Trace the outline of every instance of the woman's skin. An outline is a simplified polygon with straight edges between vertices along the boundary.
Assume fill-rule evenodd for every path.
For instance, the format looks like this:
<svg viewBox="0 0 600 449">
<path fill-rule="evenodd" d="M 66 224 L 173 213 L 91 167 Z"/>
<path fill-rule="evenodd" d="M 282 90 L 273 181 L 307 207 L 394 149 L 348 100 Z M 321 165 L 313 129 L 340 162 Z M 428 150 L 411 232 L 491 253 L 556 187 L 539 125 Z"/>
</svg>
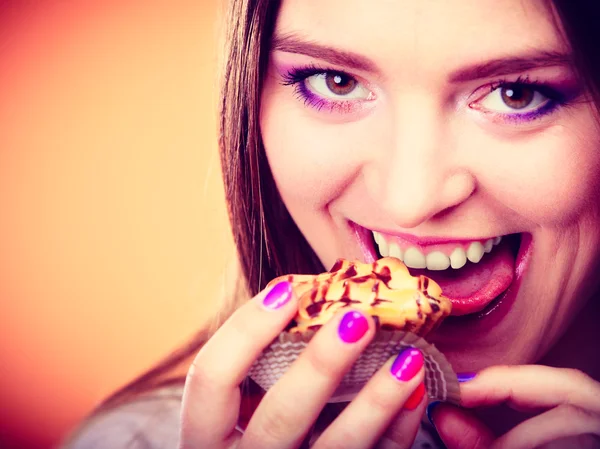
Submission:
<svg viewBox="0 0 600 449">
<path fill-rule="evenodd" d="M 529 447 L 600 431 L 600 388 L 593 346 L 581 344 L 598 340 L 596 295 L 600 237 L 600 130 L 593 109 L 569 62 L 570 51 L 546 2 L 515 0 L 284 0 L 277 21 L 260 115 L 261 132 L 271 169 L 286 207 L 325 266 L 331 266 L 337 258 L 372 260 L 375 254 L 364 245 L 367 230 L 381 232 L 391 242 L 415 246 L 425 254 L 511 234 L 521 234 L 521 251 L 511 266 L 511 294 L 485 317 L 451 318 L 430 338 L 445 354 L 458 372 L 478 372 L 476 378 L 462 385 L 462 405 L 467 410 L 505 404 L 529 413 L 509 415 L 497 407 L 486 414 L 442 405 L 432 411 L 433 421 L 448 447 Z M 342 375 L 373 335 L 373 322 L 360 340 L 348 345 L 335 334 L 341 315 L 323 328 L 295 366 L 265 396 L 243 436 L 235 431 L 240 381 L 263 348 L 285 327 L 297 308 L 291 296 L 280 309 L 267 311 L 261 304 L 263 294 L 237 311 L 200 352 L 186 383 L 181 447 L 297 448 Z M 390 362 L 324 433 L 314 447 L 327 447 L 333 441 L 346 447 L 372 447 L 385 433 L 401 447 L 410 447 L 426 403 L 423 399 L 414 410 L 400 410 L 420 382 L 421 372 L 407 382 L 390 377 Z M 497 441 L 495 434 L 513 427 L 519 421 L 523 422 Z M 541 362 L 575 369 L 528 365 Z M 596 448 L 599 439 L 582 442 Z M 580 312 L 582 319 L 567 331 Z"/>
<path fill-rule="evenodd" d="M 294 36 L 293 48 L 300 52 L 305 41 L 368 58 L 375 70 L 363 71 L 300 54 L 274 50 L 262 100 L 261 129 L 270 165 L 286 206 L 326 267 L 330 267 L 338 257 L 363 259 L 363 254 L 347 223 L 351 221 L 367 229 L 409 235 L 419 239 L 474 240 L 519 233 L 531 233 L 533 250 L 516 300 L 505 318 L 496 327 L 470 332 L 445 332 L 436 340 L 458 371 L 473 371 L 496 363 L 530 363 L 544 354 L 589 297 L 589 286 L 584 277 L 597 270 L 600 253 L 600 229 L 598 225 L 600 200 L 600 136 L 590 104 L 581 101 L 581 88 L 570 66 L 556 65 L 462 81 L 452 81 L 458 72 L 502 58 L 520 58 L 547 52 L 568 54 L 548 12 L 535 1 L 510 0 L 434 1 L 326 1 L 284 0 L 276 30 L 276 37 Z M 347 72 L 362 83 L 351 93 L 371 100 L 338 98 L 336 111 L 329 102 L 318 110 L 298 99 L 297 86 L 282 85 L 289 71 L 309 66 Z M 525 78 L 560 90 L 571 102 L 546 115 L 530 121 L 517 121 L 519 112 L 502 103 L 500 91 L 489 92 L 501 80 L 512 82 Z M 333 97 L 323 81 L 315 81 L 317 88 Z"/>
</svg>

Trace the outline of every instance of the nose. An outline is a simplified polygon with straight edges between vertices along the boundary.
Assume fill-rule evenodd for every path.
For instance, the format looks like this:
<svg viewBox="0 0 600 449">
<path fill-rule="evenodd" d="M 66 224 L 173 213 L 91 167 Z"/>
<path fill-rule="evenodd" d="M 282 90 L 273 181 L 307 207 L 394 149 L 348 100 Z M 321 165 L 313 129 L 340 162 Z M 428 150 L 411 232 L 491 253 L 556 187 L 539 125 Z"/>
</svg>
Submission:
<svg viewBox="0 0 600 449">
<path fill-rule="evenodd" d="M 469 198 L 475 190 L 476 181 L 469 169 L 467 161 L 462 160 L 453 138 L 452 125 L 436 107 L 427 107 L 425 102 L 420 102 L 423 106 L 418 110 L 395 111 L 394 118 L 388 122 L 380 141 L 384 148 L 376 152 L 374 158 L 370 173 L 365 173 L 366 180 L 384 213 L 393 220 L 394 224 L 402 228 L 413 228 L 458 206 Z"/>
</svg>

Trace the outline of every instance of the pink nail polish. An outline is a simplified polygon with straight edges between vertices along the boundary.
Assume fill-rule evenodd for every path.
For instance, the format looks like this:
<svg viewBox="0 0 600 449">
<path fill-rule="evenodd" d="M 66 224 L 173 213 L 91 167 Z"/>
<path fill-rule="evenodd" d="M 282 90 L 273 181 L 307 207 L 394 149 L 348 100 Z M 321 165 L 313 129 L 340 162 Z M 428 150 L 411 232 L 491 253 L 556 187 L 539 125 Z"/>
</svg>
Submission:
<svg viewBox="0 0 600 449">
<path fill-rule="evenodd" d="M 414 377 L 420 370 L 423 367 L 424 361 L 423 357 L 420 351 L 414 348 L 408 348 L 404 350 L 397 356 L 392 365 L 391 370 L 392 375 L 401 381 L 408 381 Z"/>
<path fill-rule="evenodd" d="M 273 310 L 277 309 L 281 307 L 289 301 L 292 297 L 292 285 L 288 282 L 284 281 L 279 283 L 272 287 L 272 288 L 263 299 L 263 306 L 269 310 Z"/>
<path fill-rule="evenodd" d="M 368 319 L 357 311 L 349 311 L 343 316 L 338 328 L 338 334 L 341 340 L 347 343 L 354 343 L 360 340 L 365 335 L 369 328 Z"/>
</svg>

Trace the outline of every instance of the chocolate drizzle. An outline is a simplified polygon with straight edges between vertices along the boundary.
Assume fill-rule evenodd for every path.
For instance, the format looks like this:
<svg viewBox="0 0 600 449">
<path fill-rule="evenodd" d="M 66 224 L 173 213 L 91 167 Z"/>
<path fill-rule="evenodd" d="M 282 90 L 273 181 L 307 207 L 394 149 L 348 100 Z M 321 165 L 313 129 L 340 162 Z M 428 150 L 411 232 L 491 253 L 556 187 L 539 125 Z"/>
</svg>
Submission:
<svg viewBox="0 0 600 449">
<path fill-rule="evenodd" d="M 367 275 L 359 277 L 357 277 L 352 279 L 353 282 L 356 283 L 362 283 L 366 282 L 371 279 L 371 277 Z"/>
<path fill-rule="evenodd" d="M 337 259 L 333 266 L 329 271 L 330 273 L 334 273 L 338 271 L 343 267 L 344 261 L 343 259 Z"/>
<path fill-rule="evenodd" d="M 344 290 L 342 294 L 342 298 L 340 299 L 345 299 L 350 297 L 350 285 L 348 281 L 346 279 L 343 284 Z"/>
<path fill-rule="evenodd" d="M 389 267 L 385 266 L 383 266 L 380 272 L 375 271 L 374 273 L 377 278 L 383 282 L 389 289 L 389 282 L 391 281 L 392 277 Z"/>
<path fill-rule="evenodd" d="M 380 294 L 379 293 L 380 281 L 379 280 L 375 282 L 372 288 L 372 292 L 375 293 L 376 297 Z"/>
<path fill-rule="evenodd" d="M 342 279 L 350 278 L 356 275 L 357 273 L 356 267 L 353 265 L 351 265 L 342 276 Z"/>
<path fill-rule="evenodd" d="M 344 291 L 341 298 L 340 298 L 339 302 L 342 302 L 346 307 L 350 305 L 351 304 L 360 304 L 361 302 L 362 301 L 352 299 L 350 293 L 350 284 L 348 281 L 344 281 Z"/>
<path fill-rule="evenodd" d="M 346 307 L 350 305 L 351 304 L 359 304 L 362 302 L 358 300 L 354 300 L 348 297 L 344 297 L 339 300 L 339 302 L 344 304 L 344 307 Z"/>
<path fill-rule="evenodd" d="M 421 295 L 418 295 L 418 298 L 416 298 L 416 302 L 418 311 L 417 314 L 419 319 L 422 320 L 423 318 L 422 306 L 421 299 Z"/>
<path fill-rule="evenodd" d="M 325 305 L 327 301 L 323 299 L 316 302 L 314 302 L 306 308 L 306 311 L 311 318 L 313 318 L 319 314 Z"/>
<path fill-rule="evenodd" d="M 311 276 L 286 276 L 282 278 L 298 287 L 299 301 L 299 311 L 294 320 L 291 332 L 302 332 L 308 329 L 318 329 L 336 313 L 344 308 L 356 306 L 373 317 L 382 329 L 411 331 L 421 336 L 425 335 L 439 324 L 439 321 L 449 314 L 451 305 L 446 297 L 435 298 L 427 291 L 431 285 L 436 294 L 440 290 L 435 282 L 424 276 L 411 277 L 405 266 L 397 258 L 382 258 L 376 262 L 369 264 L 338 259 L 329 272 Z M 389 287 L 393 280 L 398 287 Z M 404 278 L 411 278 L 410 282 L 403 282 Z M 429 308 L 424 301 L 429 302 Z"/>
<path fill-rule="evenodd" d="M 429 299 L 429 303 L 431 308 L 433 312 L 438 313 L 440 310 L 439 300 L 429 294 L 428 290 L 430 279 L 426 277 L 421 275 L 418 279 L 418 287 L 425 297 Z M 419 300 L 418 304 L 419 308 L 419 312 L 422 313 L 420 307 L 421 305 Z"/>
</svg>

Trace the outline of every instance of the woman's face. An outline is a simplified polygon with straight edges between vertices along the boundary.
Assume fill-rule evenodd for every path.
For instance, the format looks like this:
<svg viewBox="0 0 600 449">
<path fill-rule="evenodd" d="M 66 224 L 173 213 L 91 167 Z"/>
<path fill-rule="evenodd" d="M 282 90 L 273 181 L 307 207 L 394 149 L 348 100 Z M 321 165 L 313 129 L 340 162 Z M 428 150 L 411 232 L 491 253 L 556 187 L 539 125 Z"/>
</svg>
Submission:
<svg viewBox="0 0 600 449">
<path fill-rule="evenodd" d="M 453 303 L 453 316 L 430 339 L 445 352 L 457 370 L 478 369 L 493 363 L 526 363 L 536 360 L 554 343 L 589 297 L 600 246 L 599 214 L 600 196 L 600 134 L 591 107 L 569 63 L 569 52 L 544 2 L 516 0 L 283 0 L 278 18 L 262 100 L 261 128 L 268 159 L 280 193 L 291 215 L 325 266 L 330 267 L 338 257 L 371 261 L 383 255 L 400 256 L 415 273 L 424 273 L 438 281 Z"/>
</svg>

